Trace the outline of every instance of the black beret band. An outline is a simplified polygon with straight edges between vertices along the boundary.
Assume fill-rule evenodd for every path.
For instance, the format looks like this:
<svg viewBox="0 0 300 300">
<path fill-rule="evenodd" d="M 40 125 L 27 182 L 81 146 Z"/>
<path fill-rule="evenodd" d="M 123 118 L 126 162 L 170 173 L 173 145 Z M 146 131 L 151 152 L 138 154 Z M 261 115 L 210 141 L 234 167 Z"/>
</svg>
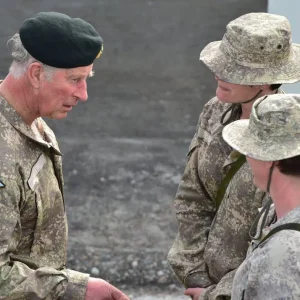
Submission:
<svg viewBox="0 0 300 300">
<path fill-rule="evenodd" d="M 33 17 L 24 21 L 19 31 L 20 38 L 23 45 L 30 55 L 39 61 L 47 65 L 58 68 L 73 68 L 91 65 L 100 52 L 103 48 L 103 42 L 101 37 L 92 25 L 79 18 L 71 18 L 67 15 L 55 12 L 41 12 Z"/>
</svg>

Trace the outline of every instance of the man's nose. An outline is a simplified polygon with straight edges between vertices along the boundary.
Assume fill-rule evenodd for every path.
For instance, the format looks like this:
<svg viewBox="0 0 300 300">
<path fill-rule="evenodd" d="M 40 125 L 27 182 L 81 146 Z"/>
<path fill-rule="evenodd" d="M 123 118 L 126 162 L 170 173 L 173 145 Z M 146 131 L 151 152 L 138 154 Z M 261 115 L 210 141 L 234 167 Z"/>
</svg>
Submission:
<svg viewBox="0 0 300 300">
<path fill-rule="evenodd" d="M 81 100 L 82 101 L 86 101 L 88 99 L 87 86 L 86 81 L 82 81 L 82 82 L 78 88 L 78 89 L 75 96 Z"/>
</svg>

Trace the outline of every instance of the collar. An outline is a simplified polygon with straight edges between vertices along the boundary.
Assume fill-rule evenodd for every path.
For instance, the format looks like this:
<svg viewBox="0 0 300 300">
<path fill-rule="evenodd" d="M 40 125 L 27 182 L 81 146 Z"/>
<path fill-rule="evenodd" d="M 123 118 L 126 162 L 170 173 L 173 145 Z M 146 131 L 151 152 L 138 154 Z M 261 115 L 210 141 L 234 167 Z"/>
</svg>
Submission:
<svg viewBox="0 0 300 300">
<path fill-rule="evenodd" d="M 28 126 L 21 117 L 11 105 L 2 97 L 0 97 L 0 112 L 15 129 L 30 139 L 47 148 L 52 148 L 57 155 L 62 155 L 59 149 L 55 136 L 53 132 L 42 119 L 43 118 L 38 118 L 33 122 L 31 126 Z M 44 132 L 44 139 L 39 132 L 38 125 L 42 125 Z"/>
<path fill-rule="evenodd" d="M 293 210 L 289 212 L 284 216 L 282 218 L 278 219 L 278 221 L 269 227 L 272 229 L 280 225 L 282 225 L 288 223 L 300 223 L 300 206 L 293 209 Z"/>
</svg>

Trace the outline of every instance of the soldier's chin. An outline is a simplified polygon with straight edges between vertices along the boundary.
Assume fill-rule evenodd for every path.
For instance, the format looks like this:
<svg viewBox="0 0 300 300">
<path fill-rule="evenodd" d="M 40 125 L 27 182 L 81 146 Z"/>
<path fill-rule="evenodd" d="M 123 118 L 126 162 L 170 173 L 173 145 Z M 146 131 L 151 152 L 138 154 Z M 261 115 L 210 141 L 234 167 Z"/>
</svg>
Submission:
<svg viewBox="0 0 300 300">
<path fill-rule="evenodd" d="M 216 90 L 216 95 L 219 100 L 225 103 L 229 103 L 231 102 L 230 98 L 230 94 L 229 91 L 227 91 L 221 90 L 218 86 Z"/>
<path fill-rule="evenodd" d="M 61 112 L 59 113 L 50 115 L 49 118 L 56 120 L 60 120 L 66 118 L 68 113 L 69 112 Z"/>
</svg>

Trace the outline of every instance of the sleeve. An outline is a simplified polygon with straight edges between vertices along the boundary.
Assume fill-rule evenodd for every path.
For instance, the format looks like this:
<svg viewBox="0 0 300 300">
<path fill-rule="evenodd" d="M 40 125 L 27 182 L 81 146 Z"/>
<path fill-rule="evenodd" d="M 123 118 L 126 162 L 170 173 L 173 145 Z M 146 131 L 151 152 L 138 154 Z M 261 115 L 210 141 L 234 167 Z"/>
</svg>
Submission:
<svg viewBox="0 0 300 300">
<path fill-rule="evenodd" d="M 85 299 L 85 297 L 89 276 L 90 275 L 79 272 L 71 270 L 66 270 L 62 272 L 67 274 L 68 281 L 67 287 L 66 289 L 63 298 L 63 300 L 81 300 Z"/>
<path fill-rule="evenodd" d="M 207 195 L 198 175 L 198 162 L 199 148 L 195 141 L 192 141 L 191 148 L 187 164 L 175 197 L 174 207 L 178 224 L 178 232 L 173 245 L 170 250 L 168 256 L 169 262 L 175 273 L 182 283 L 187 287 L 206 287 L 212 284 L 207 271 L 203 256 L 208 234 L 215 212 L 215 206 Z"/>
<path fill-rule="evenodd" d="M 247 300 L 274 299 L 299 299 L 300 295 L 300 267 L 300 255 L 299 251 L 300 243 L 300 236 L 299 232 L 287 231 L 283 231 L 277 234 L 264 246 L 255 250 L 251 259 L 248 263 L 248 268 L 244 269 L 244 273 L 239 272 L 240 274 L 239 278 L 234 279 L 234 287 L 240 285 L 239 279 L 244 279 L 243 289 L 237 288 L 238 293 L 233 293 L 233 300 L 238 300 L 242 299 Z"/>
<path fill-rule="evenodd" d="M 168 260 L 174 272 L 180 281 L 187 287 L 206 287 L 213 284 L 208 274 L 207 267 L 204 260 L 204 252 L 210 228 L 216 213 L 216 208 L 213 197 L 217 190 L 222 177 L 222 166 L 225 160 L 223 152 L 224 149 L 220 149 L 218 142 L 214 141 L 210 132 L 220 126 L 219 124 L 221 112 L 224 108 L 216 107 L 219 101 L 214 98 L 205 105 L 203 111 L 200 115 L 196 133 L 190 144 L 187 163 L 174 200 L 174 208 L 177 220 L 178 228 L 178 232 L 174 242 L 168 254 Z M 208 126 L 214 126 L 213 129 Z"/>
<path fill-rule="evenodd" d="M 214 284 L 206 288 L 200 296 L 199 300 L 230 300 L 231 298 L 231 294 L 233 281 L 234 275 L 235 277 L 236 270 L 232 270 L 222 277 L 218 284 Z"/>
<path fill-rule="evenodd" d="M 0 275 L 0 298 L 5 300 L 20 299 L 37 299 L 47 299 L 51 300 L 58 299 L 67 299 L 84 300 L 86 287 L 89 276 L 85 274 L 66 269 L 64 270 L 57 270 L 47 266 L 36 269 L 33 268 L 31 258 L 24 255 L 21 262 L 13 259 L 13 254 L 19 244 L 21 232 L 20 208 L 24 197 L 24 191 L 21 185 L 16 180 L 10 179 L 6 179 L 4 188 L 0 188 Z"/>
</svg>

